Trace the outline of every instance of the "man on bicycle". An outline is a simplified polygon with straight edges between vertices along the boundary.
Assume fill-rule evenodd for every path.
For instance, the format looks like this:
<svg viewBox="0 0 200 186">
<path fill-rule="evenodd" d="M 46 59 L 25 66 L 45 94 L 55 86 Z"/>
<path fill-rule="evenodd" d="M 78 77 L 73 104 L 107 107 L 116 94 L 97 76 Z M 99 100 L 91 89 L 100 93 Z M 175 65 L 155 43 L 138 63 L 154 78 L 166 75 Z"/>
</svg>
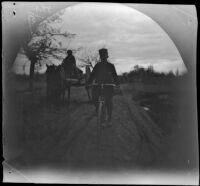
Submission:
<svg viewBox="0 0 200 186">
<path fill-rule="evenodd" d="M 118 78 L 114 65 L 108 62 L 107 60 L 109 56 L 108 57 L 108 53 L 107 49 L 103 48 L 99 50 L 100 60 L 100 62 L 95 65 L 87 83 L 90 84 L 95 80 L 95 83 L 100 84 L 113 84 L 113 83 L 119 86 L 119 82 Z M 112 111 L 113 107 L 112 100 L 114 94 L 114 90 L 112 86 L 105 86 L 104 90 L 105 102 L 107 108 L 108 114 L 108 119 L 109 123 L 111 121 Z M 94 105 L 95 103 L 96 111 L 98 108 L 98 101 L 100 94 L 100 90 L 98 86 L 92 89 L 92 98 Z"/>
</svg>

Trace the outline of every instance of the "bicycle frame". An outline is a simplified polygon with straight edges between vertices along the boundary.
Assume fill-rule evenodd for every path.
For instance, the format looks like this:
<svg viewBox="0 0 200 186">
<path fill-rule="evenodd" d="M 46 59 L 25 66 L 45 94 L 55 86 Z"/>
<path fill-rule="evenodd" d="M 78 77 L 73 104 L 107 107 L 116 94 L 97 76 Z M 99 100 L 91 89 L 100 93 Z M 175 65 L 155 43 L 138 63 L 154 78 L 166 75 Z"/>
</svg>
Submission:
<svg viewBox="0 0 200 186">
<path fill-rule="evenodd" d="M 100 110 L 104 108 L 105 106 L 105 101 L 104 92 L 103 92 L 105 87 L 111 86 L 109 87 L 114 87 L 117 85 L 110 83 L 103 83 L 99 84 L 95 83 L 96 84 L 87 85 L 90 86 L 96 86 L 100 88 L 100 94 L 98 100 L 98 114 L 99 113 L 97 118 L 97 122 L 98 122 L 100 126 L 102 122 L 101 117 L 101 115 L 105 113 L 102 113 L 102 111 L 99 111 Z"/>
<path fill-rule="evenodd" d="M 101 86 L 100 89 L 100 94 L 98 100 L 98 115 L 97 120 L 99 127 L 101 127 L 102 121 L 105 120 L 106 114 L 105 102 L 104 91 L 103 93 L 104 89 L 103 88 L 105 87 Z"/>
</svg>

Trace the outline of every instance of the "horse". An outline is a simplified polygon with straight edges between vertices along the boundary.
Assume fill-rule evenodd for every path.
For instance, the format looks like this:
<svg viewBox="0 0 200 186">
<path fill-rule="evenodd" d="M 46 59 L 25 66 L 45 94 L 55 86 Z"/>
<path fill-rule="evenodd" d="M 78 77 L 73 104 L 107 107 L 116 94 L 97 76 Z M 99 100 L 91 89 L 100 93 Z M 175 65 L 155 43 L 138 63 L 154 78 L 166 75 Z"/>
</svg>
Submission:
<svg viewBox="0 0 200 186">
<path fill-rule="evenodd" d="M 60 103 L 60 102 L 64 103 L 65 101 L 65 91 L 68 90 L 68 104 L 70 104 L 70 99 L 71 87 L 74 86 L 81 86 L 85 84 L 81 84 L 80 81 L 84 78 L 82 70 L 76 68 L 77 75 L 75 79 L 70 73 L 64 71 L 64 67 L 62 64 L 57 66 L 53 65 L 49 66 L 47 64 L 47 72 L 46 70 L 47 78 L 47 99 L 54 100 L 53 96 L 57 96 L 57 100 L 56 101 Z"/>
<path fill-rule="evenodd" d="M 62 88 L 62 82 L 59 80 L 61 80 L 59 74 L 55 65 L 45 65 L 47 66 L 46 75 L 46 85 L 47 83 L 46 92 L 47 102 L 54 105 L 58 104 L 59 102 L 60 93 Z"/>
</svg>

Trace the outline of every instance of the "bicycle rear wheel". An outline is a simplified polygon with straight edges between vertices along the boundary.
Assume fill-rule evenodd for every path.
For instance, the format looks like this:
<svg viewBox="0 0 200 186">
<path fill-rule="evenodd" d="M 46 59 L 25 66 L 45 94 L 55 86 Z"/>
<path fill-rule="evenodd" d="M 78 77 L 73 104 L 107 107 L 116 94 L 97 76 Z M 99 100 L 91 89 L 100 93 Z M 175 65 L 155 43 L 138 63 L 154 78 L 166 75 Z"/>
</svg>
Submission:
<svg viewBox="0 0 200 186">
<path fill-rule="evenodd" d="M 100 144 L 102 131 L 102 123 L 104 122 L 105 116 L 105 105 L 103 101 L 100 101 L 99 104 L 98 108 L 97 123 L 97 143 L 98 149 L 100 148 Z"/>
<path fill-rule="evenodd" d="M 97 122 L 100 127 L 105 120 L 106 118 L 106 110 L 105 103 L 104 102 L 100 102 L 98 107 L 98 111 Z"/>
</svg>

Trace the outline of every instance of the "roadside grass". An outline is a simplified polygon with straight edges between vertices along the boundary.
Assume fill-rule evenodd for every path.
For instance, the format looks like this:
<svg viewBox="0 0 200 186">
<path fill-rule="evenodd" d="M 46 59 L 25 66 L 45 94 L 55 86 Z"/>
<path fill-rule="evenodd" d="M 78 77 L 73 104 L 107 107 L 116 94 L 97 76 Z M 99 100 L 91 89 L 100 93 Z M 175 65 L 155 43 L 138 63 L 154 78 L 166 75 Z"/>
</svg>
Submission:
<svg viewBox="0 0 200 186">
<path fill-rule="evenodd" d="M 166 134 L 170 135 L 174 132 L 179 128 L 184 117 L 188 117 L 183 115 L 182 115 L 189 100 L 188 90 L 187 83 L 182 81 L 178 79 L 179 80 L 165 81 L 153 81 L 149 80 L 146 82 L 136 81 L 131 84 L 127 84 L 124 91 L 128 92 L 132 94 L 132 99 L 142 107 L 144 108 L 154 122 L 166 132 Z"/>
<path fill-rule="evenodd" d="M 180 99 L 179 95 L 175 94 L 177 93 L 162 92 L 158 93 L 157 92 L 153 93 L 144 93 L 144 92 L 139 96 L 137 97 L 139 103 L 143 108 L 147 108 L 148 109 L 147 111 L 152 119 L 168 134 L 171 134 L 175 128 L 176 127 L 178 127 L 179 123 L 180 104 L 179 106 Z"/>
<path fill-rule="evenodd" d="M 195 87 L 195 83 L 191 81 L 188 77 L 181 77 L 174 80 L 170 82 L 169 81 L 163 82 L 158 80 L 153 82 L 150 81 L 146 82 L 138 82 L 138 81 L 123 85 L 124 92 L 132 96 L 133 101 L 139 105 L 147 112 L 150 117 L 165 133 L 167 137 L 166 141 L 169 145 L 165 147 L 166 155 L 166 160 L 163 165 L 165 168 L 170 167 L 168 168 L 175 167 L 176 170 L 191 169 L 197 168 L 197 164 L 198 158 L 197 153 L 197 143 L 196 118 L 197 117 L 196 108 Z"/>
</svg>

